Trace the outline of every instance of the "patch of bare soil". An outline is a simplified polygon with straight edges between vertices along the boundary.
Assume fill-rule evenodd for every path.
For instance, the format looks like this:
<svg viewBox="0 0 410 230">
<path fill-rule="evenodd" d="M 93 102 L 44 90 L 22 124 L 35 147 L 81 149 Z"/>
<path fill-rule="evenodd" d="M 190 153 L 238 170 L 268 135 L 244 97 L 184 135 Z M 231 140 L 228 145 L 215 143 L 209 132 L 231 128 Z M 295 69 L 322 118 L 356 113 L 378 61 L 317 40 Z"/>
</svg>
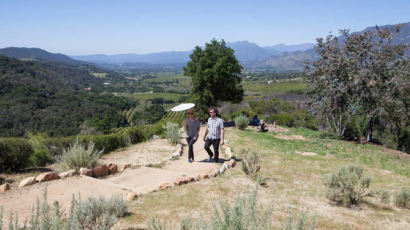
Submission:
<svg viewBox="0 0 410 230">
<path fill-rule="evenodd" d="M 103 156 L 98 162 L 102 164 L 106 164 L 113 163 L 119 165 L 129 164 L 134 165 L 146 165 L 159 163 L 172 155 L 172 153 L 176 151 L 176 146 L 172 145 L 165 139 L 158 139 L 134 145 L 124 150 L 115 151 Z"/>
<path fill-rule="evenodd" d="M 274 136 L 279 139 L 290 140 L 306 140 L 306 138 L 300 135 L 285 135 L 279 134 Z"/>
<path fill-rule="evenodd" d="M 285 133 L 290 131 L 289 130 L 285 128 L 275 125 L 271 124 L 267 124 L 267 128 L 269 132 L 270 131 L 281 133 Z"/>
</svg>

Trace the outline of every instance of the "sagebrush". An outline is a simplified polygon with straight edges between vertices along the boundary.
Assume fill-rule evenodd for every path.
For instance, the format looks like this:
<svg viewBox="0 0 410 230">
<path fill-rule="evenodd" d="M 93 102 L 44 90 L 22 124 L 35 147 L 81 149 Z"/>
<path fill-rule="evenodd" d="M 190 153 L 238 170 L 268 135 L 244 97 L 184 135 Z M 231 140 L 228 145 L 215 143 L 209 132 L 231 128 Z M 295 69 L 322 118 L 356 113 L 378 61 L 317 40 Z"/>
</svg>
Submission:
<svg viewBox="0 0 410 230">
<path fill-rule="evenodd" d="M 405 208 L 410 209 L 410 189 L 408 188 L 403 187 L 400 192 L 395 195 L 395 202 L 396 206 Z"/>
<path fill-rule="evenodd" d="M 260 170 L 262 161 L 262 155 L 255 152 L 249 152 L 249 150 L 247 150 L 241 149 L 239 154 L 242 158 L 242 170 L 243 170 L 245 174 L 249 175 L 252 179 L 256 180 L 257 179 L 257 175 Z"/>
<path fill-rule="evenodd" d="M 236 127 L 241 130 L 242 130 L 246 129 L 249 123 L 249 119 L 245 116 L 241 115 L 239 116 L 234 119 Z"/>
<path fill-rule="evenodd" d="M 81 201 L 80 197 L 76 198 L 73 196 L 70 209 L 67 215 L 62 211 L 58 202 L 55 200 L 52 206 L 47 203 L 47 193 L 45 190 L 44 195 L 44 199 L 41 205 L 38 197 L 36 203 L 32 208 L 30 220 L 25 220 L 23 225 L 19 224 L 18 213 L 10 213 L 8 228 L 10 230 L 57 230 L 61 229 L 76 230 L 107 230 L 112 228 L 118 218 L 124 216 L 128 210 L 125 202 L 120 196 L 114 196 L 107 200 L 103 197 L 95 198 L 90 197 L 85 201 Z M 3 225 L 2 220 L 3 210 L 0 206 L 0 230 L 2 230 Z"/>
<path fill-rule="evenodd" d="M 80 169 L 81 167 L 90 168 L 94 167 L 97 163 L 98 160 L 102 154 L 103 150 L 99 151 L 95 149 L 95 145 L 94 142 L 89 142 L 87 148 L 84 143 L 79 143 L 78 137 L 75 142 L 69 146 L 70 147 L 63 151 L 62 155 L 57 158 L 57 160 L 61 168 L 65 170 L 70 169 Z"/>
<path fill-rule="evenodd" d="M 325 176 L 323 182 L 327 189 L 326 197 L 331 201 L 344 206 L 349 207 L 352 205 L 358 205 L 361 200 L 367 195 L 370 184 L 370 178 L 364 175 L 364 171 L 362 167 L 357 165 L 350 165 L 347 167 L 343 166 L 338 168 L 337 170 Z"/>
<path fill-rule="evenodd" d="M 181 137 L 181 127 L 179 124 L 170 122 L 167 122 L 165 126 L 164 125 L 165 133 L 166 137 L 170 143 L 175 144 L 176 144 L 180 143 Z"/>
</svg>

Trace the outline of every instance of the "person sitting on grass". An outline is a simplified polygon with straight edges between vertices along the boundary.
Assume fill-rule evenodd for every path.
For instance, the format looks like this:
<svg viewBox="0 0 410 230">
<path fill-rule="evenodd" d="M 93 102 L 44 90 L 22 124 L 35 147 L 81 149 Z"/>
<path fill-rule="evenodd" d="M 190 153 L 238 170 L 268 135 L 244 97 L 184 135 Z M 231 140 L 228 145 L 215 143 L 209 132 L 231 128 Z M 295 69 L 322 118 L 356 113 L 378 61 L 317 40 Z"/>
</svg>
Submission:
<svg viewBox="0 0 410 230">
<path fill-rule="evenodd" d="M 258 128 L 258 132 L 266 132 L 269 130 L 267 129 L 266 128 L 266 123 L 265 125 L 264 120 L 261 120 L 259 125 Z"/>
<path fill-rule="evenodd" d="M 259 126 L 260 122 L 257 116 L 258 115 L 255 115 L 249 125 L 252 126 Z"/>
</svg>

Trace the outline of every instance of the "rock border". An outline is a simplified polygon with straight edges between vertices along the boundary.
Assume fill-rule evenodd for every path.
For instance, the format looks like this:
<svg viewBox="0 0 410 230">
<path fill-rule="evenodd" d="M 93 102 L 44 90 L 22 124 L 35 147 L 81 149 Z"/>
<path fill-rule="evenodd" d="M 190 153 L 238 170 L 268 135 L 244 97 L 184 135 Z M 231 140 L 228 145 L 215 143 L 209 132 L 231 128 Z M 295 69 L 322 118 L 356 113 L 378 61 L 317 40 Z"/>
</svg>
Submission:
<svg viewBox="0 0 410 230">
<path fill-rule="evenodd" d="M 229 160 L 224 162 L 222 166 L 218 169 L 214 171 L 203 174 L 199 174 L 193 177 L 184 177 L 178 178 L 173 182 L 167 182 L 160 185 L 155 189 L 152 190 L 147 193 L 150 193 L 160 191 L 177 186 L 194 182 L 206 179 L 209 179 L 213 177 L 216 177 L 221 174 L 225 173 L 228 169 L 233 168 L 236 166 L 236 160 L 232 152 L 232 150 L 228 144 L 224 145 L 225 150 L 225 154 L 227 154 L 229 159 Z M 175 153 L 172 155 L 174 156 L 177 154 Z M 227 143 L 226 139 L 224 143 Z M 180 155 L 181 153 L 182 155 L 182 149 L 181 151 Z M 131 194 L 132 192 L 128 193 Z"/>
</svg>

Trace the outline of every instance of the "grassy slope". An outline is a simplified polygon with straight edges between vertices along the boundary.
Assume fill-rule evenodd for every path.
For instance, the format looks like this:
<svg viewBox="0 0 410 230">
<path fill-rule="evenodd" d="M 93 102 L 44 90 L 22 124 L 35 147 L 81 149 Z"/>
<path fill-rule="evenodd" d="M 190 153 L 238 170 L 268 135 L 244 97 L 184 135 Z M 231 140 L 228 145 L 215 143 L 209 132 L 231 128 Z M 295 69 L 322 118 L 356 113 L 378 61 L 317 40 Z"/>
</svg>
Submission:
<svg viewBox="0 0 410 230">
<path fill-rule="evenodd" d="M 389 204 L 383 204 L 374 198 L 369 197 L 360 205 L 360 210 L 334 206 L 325 197 L 326 190 L 322 183 L 322 177 L 339 166 L 355 163 L 364 167 L 366 172 L 372 179 L 370 190 L 387 190 L 392 195 L 403 186 L 410 187 L 410 155 L 379 146 L 369 145 L 360 145 L 350 142 L 321 138 L 321 133 L 303 129 L 294 129 L 283 135 L 303 135 L 307 140 L 284 140 L 275 138 L 275 133 L 257 133 L 253 130 L 239 131 L 235 129 L 227 129 L 227 137 L 234 152 L 238 152 L 240 148 L 249 148 L 262 154 L 264 158 L 261 175 L 267 178 L 268 187 L 259 189 L 258 198 L 261 203 L 267 205 L 272 198 L 275 204 L 273 216 L 275 226 L 279 227 L 285 225 L 289 209 L 294 210 L 298 213 L 302 210 L 308 210 L 308 216 L 316 216 L 316 229 L 410 229 L 410 210 L 397 208 L 393 204 L 393 196 Z M 130 205 L 131 215 L 124 219 L 125 225 L 144 225 L 154 217 L 176 224 L 184 217 L 191 216 L 195 219 L 199 219 L 200 213 L 204 215 L 205 220 L 209 220 L 213 203 L 218 203 L 220 199 L 231 200 L 239 193 L 254 185 L 242 172 L 239 166 L 222 176 L 186 185 L 151 194 L 145 195 Z M 296 151 L 305 152 L 317 152 L 318 156 L 303 156 L 295 153 Z"/>
</svg>

